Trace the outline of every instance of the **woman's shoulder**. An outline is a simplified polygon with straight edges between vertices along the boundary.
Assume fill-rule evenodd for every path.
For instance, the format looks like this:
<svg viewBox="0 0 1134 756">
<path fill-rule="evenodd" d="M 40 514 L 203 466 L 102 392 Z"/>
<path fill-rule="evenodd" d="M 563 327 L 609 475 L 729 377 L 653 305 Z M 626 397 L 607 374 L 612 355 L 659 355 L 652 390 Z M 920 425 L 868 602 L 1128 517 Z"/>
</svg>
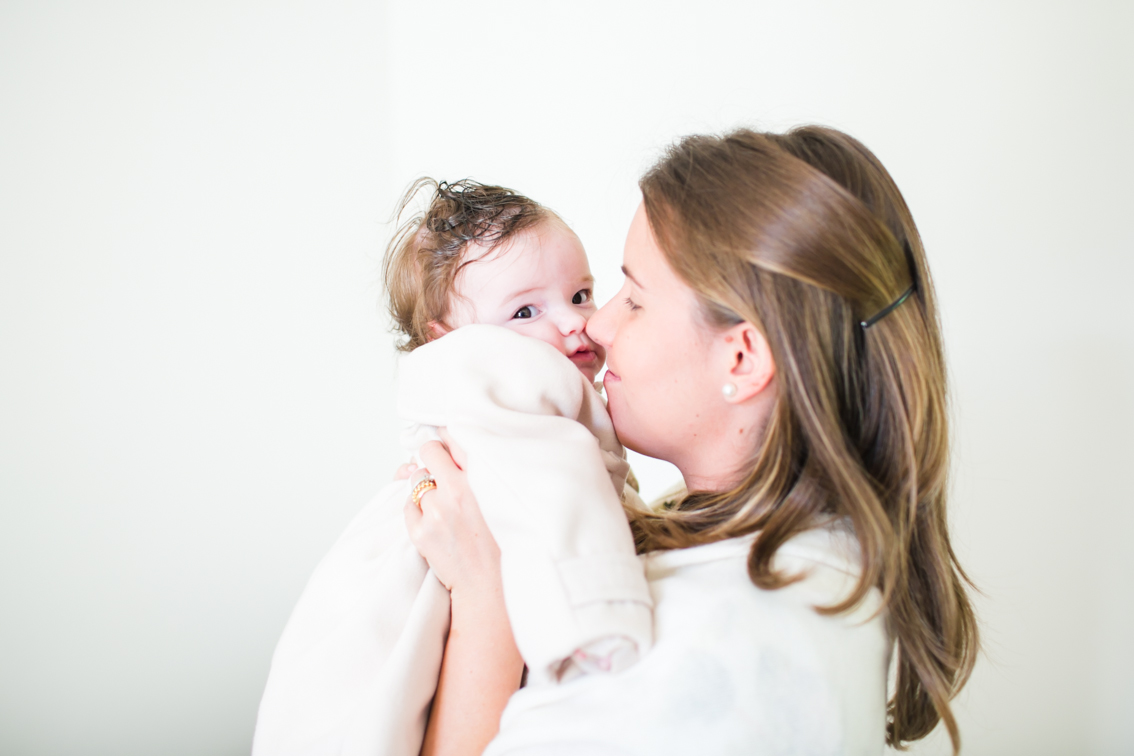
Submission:
<svg viewBox="0 0 1134 756">
<path fill-rule="evenodd" d="M 778 717 L 810 717 L 819 706 L 843 722 L 860 722 L 848 728 L 870 732 L 833 732 L 828 735 L 855 743 L 881 741 L 889 642 L 880 593 L 872 587 L 860 604 L 844 613 L 824 613 L 817 610 L 840 603 L 854 591 L 859 579 L 857 540 L 844 522 L 833 521 L 795 536 L 777 550 L 774 567 L 796 581 L 773 590 L 758 588 L 749 578 L 748 559 L 756 534 L 690 548 L 645 555 L 643 559 L 655 604 L 655 628 L 658 647 L 670 647 L 673 661 L 693 658 L 714 659 L 720 669 L 727 669 L 738 697 L 762 708 L 769 706 L 769 694 Z"/>
<path fill-rule="evenodd" d="M 806 610 L 802 616 L 808 619 L 827 617 L 814 608 L 838 604 L 853 592 L 860 580 L 858 543 L 848 524 L 840 520 L 833 520 L 795 536 L 778 549 L 773 562 L 775 569 L 794 581 L 782 588 L 772 590 L 762 589 L 752 583 L 747 568 L 749 556 L 758 533 L 687 548 L 646 553 L 641 557 L 649 582 L 670 601 L 693 601 L 704 604 L 738 602 L 756 607 L 765 612 L 777 607 L 783 611 Z M 871 589 L 862 603 L 849 612 L 834 616 L 853 623 L 860 623 L 880 614 L 881 597 L 877 589 Z"/>
<path fill-rule="evenodd" d="M 788 586 L 794 590 L 758 591 L 748 578 L 747 560 L 759 532 L 687 548 L 650 552 L 640 556 L 650 581 L 700 581 L 708 593 L 724 598 L 731 588 L 742 588 L 751 600 L 778 601 L 785 598 L 792 602 L 809 596 L 814 604 L 835 604 L 855 589 L 860 573 L 860 552 L 849 519 L 832 517 L 793 537 L 776 551 L 774 563 L 775 569 L 786 574 L 803 578 Z M 685 486 L 679 482 L 640 508 L 656 511 L 672 506 L 687 494 Z M 868 594 L 862 606 L 872 615 L 880 605 L 880 595 L 875 591 Z"/>
<path fill-rule="evenodd" d="M 806 572 L 799 581 L 779 590 L 758 589 L 748 577 L 747 558 L 755 535 L 642 556 L 655 604 L 655 644 L 648 655 L 624 673 L 604 679 L 594 678 L 555 690 L 517 694 L 504 717 L 501 743 L 567 742 L 570 736 L 610 745 L 626 753 L 672 753 L 769 754 L 791 752 L 827 754 L 878 754 L 883 749 L 888 648 L 883 616 L 879 612 L 824 615 L 815 608 L 828 604 L 855 581 L 853 539 L 837 522 L 802 534 L 782 547 L 776 565 Z M 491 753 L 509 753 L 508 747 Z"/>
</svg>

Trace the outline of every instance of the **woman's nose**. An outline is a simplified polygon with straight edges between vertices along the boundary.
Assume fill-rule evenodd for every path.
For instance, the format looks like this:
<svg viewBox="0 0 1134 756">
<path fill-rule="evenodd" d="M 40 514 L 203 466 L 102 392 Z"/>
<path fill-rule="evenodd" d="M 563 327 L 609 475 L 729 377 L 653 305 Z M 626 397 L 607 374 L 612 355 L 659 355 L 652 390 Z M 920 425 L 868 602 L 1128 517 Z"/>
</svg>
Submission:
<svg viewBox="0 0 1134 756">
<path fill-rule="evenodd" d="M 609 348 L 615 331 L 615 312 L 613 299 L 597 311 L 587 322 L 585 330 L 588 336 L 596 343 L 605 348 Z"/>
</svg>

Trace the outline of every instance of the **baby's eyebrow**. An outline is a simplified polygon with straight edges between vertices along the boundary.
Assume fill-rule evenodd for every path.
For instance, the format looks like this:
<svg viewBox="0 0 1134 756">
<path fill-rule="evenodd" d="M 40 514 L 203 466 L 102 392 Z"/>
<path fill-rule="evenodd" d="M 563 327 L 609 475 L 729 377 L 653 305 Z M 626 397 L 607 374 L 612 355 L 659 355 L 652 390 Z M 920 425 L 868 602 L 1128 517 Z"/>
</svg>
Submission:
<svg viewBox="0 0 1134 756">
<path fill-rule="evenodd" d="M 510 294 L 507 300 L 509 302 L 522 297 L 526 296 L 543 288 L 542 286 L 535 286 L 537 287 L 532 287 Z"/>
<path fill-rule="evenodd" d="M 511 294 L 507 298 L 506 302 L 510 303 L 514 301 L 522 298 L 534 292 L 541 291 L 544 287 L 540 286 L 531 287 Z M 587 275 L 579 279 L 579 283 L 588 284 L 593 284 L 595 280 L 593 275 Z"/>
</svg>

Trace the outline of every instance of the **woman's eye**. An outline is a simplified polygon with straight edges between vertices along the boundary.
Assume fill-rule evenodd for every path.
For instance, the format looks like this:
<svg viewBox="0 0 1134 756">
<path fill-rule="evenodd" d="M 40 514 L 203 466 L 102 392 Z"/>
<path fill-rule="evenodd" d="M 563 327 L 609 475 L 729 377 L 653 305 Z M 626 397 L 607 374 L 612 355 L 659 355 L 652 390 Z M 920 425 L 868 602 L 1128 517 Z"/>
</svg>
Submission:
<svg viewBox="0 0 1134 756">
<path fill-rule="evenodd" d="M 629 308 L 632 311 L 640 309 L 640 306 L 635 303 L 628 297 L 624 299 L 625 303 Z"/>
<path fill-rule="evenodd" d="M 584 289 L 575 293 L 572 299 L 572 304 L 577 305 L 581 305 L 585 304 L 591 300 L 592 294 L 590 289 Z"/>
<path fill-rule="evenodd" d="M 513 319 L 529 319 L 535 316 L 534 308 L 530 306 L 526 306 L 521 308 L 512 315 Z"/>
</svg>

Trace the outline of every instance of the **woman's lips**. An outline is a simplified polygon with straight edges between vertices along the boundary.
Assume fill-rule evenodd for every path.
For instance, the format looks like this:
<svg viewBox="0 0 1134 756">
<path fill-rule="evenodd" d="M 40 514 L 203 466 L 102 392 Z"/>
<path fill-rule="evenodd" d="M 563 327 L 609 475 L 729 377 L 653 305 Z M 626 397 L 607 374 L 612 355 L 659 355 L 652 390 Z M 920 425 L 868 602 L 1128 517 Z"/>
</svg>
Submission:
<svg viewBox="0 0 1134 756">
<path fill-rule="evenodd" d="M 604 375 L 603 382 L 605 386 L 608 383 L 620 382 L 620 377 L 608 368 Z"/>
</svg>

